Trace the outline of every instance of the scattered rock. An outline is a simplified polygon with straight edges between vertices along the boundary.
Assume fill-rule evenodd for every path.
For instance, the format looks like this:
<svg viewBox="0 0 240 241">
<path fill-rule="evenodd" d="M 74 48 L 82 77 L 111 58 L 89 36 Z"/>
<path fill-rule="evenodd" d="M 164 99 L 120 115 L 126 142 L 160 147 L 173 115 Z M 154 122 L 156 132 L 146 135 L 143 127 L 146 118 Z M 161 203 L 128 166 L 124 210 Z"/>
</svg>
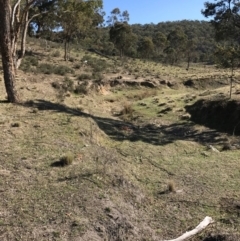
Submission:
<svg viewBox="0 0 240 241">
<path fill-rule="evenodd" d="M 191 115 L 187 113 L 188 114 L 184 114 L 180 116 L 180 119 L 183 120 L 187 120 L 191 119 Z"/>
</svg>

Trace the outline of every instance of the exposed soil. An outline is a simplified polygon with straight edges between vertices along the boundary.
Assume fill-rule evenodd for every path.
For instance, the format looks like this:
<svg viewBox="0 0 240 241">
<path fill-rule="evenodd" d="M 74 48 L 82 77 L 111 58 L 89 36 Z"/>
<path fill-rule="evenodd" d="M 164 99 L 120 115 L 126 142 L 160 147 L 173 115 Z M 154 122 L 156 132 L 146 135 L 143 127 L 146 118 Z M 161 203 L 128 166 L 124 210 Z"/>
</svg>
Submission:
<svg viewBox="0 0 240 241">
<path fill-rule="evenodd" d="M 240 102 L 235 100 L 228 100 L 224 99 L 216 100 L 207 100 L 201 99 L 196 102 L 192 105 L 186 106 L 186 110 L 191 114 L 191 119 L 195 122 L 209 127 L 216 130 L 220 131 L 227 132 L 234 135 L 240 135 Z"/>
</svg>

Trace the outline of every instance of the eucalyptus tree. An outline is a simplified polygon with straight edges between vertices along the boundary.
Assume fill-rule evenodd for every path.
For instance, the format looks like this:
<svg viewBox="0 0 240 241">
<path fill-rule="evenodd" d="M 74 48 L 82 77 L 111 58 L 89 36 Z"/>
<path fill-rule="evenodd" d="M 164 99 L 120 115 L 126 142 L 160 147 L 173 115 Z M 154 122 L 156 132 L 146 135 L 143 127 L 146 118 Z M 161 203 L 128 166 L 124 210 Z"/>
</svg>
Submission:
<svg viewBox="0 0 240 241">
<path fill-rule="evenodd" d="M 102 0 L 93 0 L 89 1 L 81 0 L 69 0 L 67 1 L 63 0 L 59 0 L 59 8 L 57 13 L 57 17 L 60 25 L 62 29 L 62 33 L 64 41 L 64 46 L 65 52 L 64 59 L 68 61 L 68 52 L 69 54 L 68 48 L 70 42 L 74 36 L 79 36 L 83 35 L 88 31 L 90 27 L 94 25 L 98 25 L 98 18 L 96 18 L 100 11 L 102 7 Z"/>
<path fill-rule="evenodd" d="M 14 49 L 13 42 L 14 44 L 12 33 L 12 22 L 11 20 L 13 15 L 10 3 L 10 0 L 0 0 L 0 6 L 1 4 L 0 13 L 0 21 L 1 25 L 0 32 L 0 47 L 2 58 L 2 63 L 4 74 L 4 81 L 7 94 L 8 101 L 13 102 L 18 102 L 19 100 L 15 86 L 15 72 L 14 57 L 15 53 L 13 53 Z"/>
<path fill-rule="evenodd" d="M 171 63 L 172 64 L 173 64 L 179 61 L 183 55 L 185 50 L 187 41 L 187 37 L 182 28 L 178 27 L 177 27 L 168 34 L 167 39 L 167 46 L 164 51 L 167 55 L 167 59 L 168 57 Z"/>
<path fill-rule="evenodd" d="M 121 58 L 123 57 L 125 52 L 136 42 L 137 38 L 137 37 L 134 33 L 133 35 L 131 27 L 128 23 L 124 22 L 116 22 L 110 29 L 109 33 L 110 37 L 110 40 L 118 50 Z"/>
<path fill-rule="evenodd" d="M 140 42 L 139 44 L 138 51 L 140 52 L 141 56 L 145 58 L 149 58 L 154 51 L 154 45 L 152 39 L 149 37 L 143 37 Z"/>
<path fill-rule="evenodd" d="M 121 11 L 119 8 L 115 8 L 111 11 L 111 15 L 109 17 L 108 15 L 107 24 L 110 26 L 114 26 L 115 23 L 120 22 L 128 22 L 130 18 L 129 15 L 128 11 L 126 10 L 122 12 Z"/>
<path fill-rule="evenodd" d="M 230 97 L 231 99 L 233 77 L 234 75 L 234 69 L 238 67 L 240 62 L 240 4 L 240 0 L 217 0 L 214 2 L 204 2 L 205 9 L 202 10 L 202 14 L 206 17 L 211 17 L 210 23 L 214 26 L 215 32 L 215 38 L 218 42 L 216 47 L 215 54 L 216 60 L 222 67 L 231 69 L 230 84 Z"/>
<path fill-rule="evenodd" d="M 157 55 L 158 54 L 162 52 L 166 46 L 167 42 L 167 38 L 165 34 L 159 31 L 157 32 L 153 35 L 153 36 L 152 40 L 154 44 Z"/>
</svg>

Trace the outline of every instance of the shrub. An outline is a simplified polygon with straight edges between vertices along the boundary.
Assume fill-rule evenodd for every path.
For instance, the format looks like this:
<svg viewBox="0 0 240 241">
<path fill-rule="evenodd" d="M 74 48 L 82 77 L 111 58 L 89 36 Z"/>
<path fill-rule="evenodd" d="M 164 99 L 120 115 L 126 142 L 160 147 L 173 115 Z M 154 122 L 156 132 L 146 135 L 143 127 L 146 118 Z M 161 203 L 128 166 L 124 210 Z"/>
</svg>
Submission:
<svg viewBox="0 0 240 241">
<path fill-rule="evenodd" d="M 176 192 L 176 186 L 175 182 L 171 180 L 171 181 L 168 182 L 168 185 L 167 190 L 170 192 Z"/>
<path fill-rule="evenodd" d="M 103 79 L 103 76 L 100 72 L 96 72 L 92 74 L 92 78 L 95 80 L 99 81 Z"/>
<path fill-rule="evenodd" d="M 74 73 L 74 71 L 72 69 L 67 66 L 61 65 L 57 66 L 56 66 L 54 70 L 54 73 L 60 75 L 64 75 L 68 73 Z"/>
<path fill-rule="evenodd" d="M 60 57 L 61 55 L 60 51 L 58 50 L 57 50 L 52 53 L 52 57 Z"/>
<path fill-rule="evenodd" d="M 61 87 L 60 83 L 55 81 L 51 83 L 52 87 L 56 89 L 60 89 Z"/>
<path fill-rule="evenodd" d="M 123 106 L 123 109 L 121 111 L 121 115 L 132 115 L 134 111 L 131 104 L 127 103 L 126 102 Z"/>
<path fill-rule="evenodd" d="M 80 69 L 81 68 L 81 64 L 77 63 L 74 65 L 75 70 L 76 69 Z"/>
<path fill-rule="evenodd" d="M 36 57 L 32 56 L 26 56 L 22 61 L 21 66 L 20 64 L 20 69 L 26 72 L 33 72 L 33 70 L 32 66 L 38 66 L 38 59 Z"/>
<path fill-rule="evenodd" d="M 76 60 L 72 57 L 70 57 L 69 60 L 70 62 L 74 62 Z"/>
<path fill-rule="evenodd" d="M 84 82 L 80 84 L 77 86 L 76 87 L 74 91 L 74 93 L 79 94 L 87 94 L 88 92 L 88 84 L 85 80 Z"/>
<path fill-rule="evenodd" d="M 43 63 L 41 63 L 38 68 L 38 72 L 40 73 L 49 74 L 53 74 L 54 72 L 55 66 L 51 64 Z"/>
<path fill-rule="evenodd" d="M 74 158 L 72 154 L 69 153 L 65 155 L 60 158 L 59 163 L 63 166 L 67 166 L 72 164 Z"/>
<path fill-rule="evenodd" d="M 79 81 L 84 80 L 90 80 L 91 78 L 92 77 L 88 74 L 84 73 L 78 76 L 78 80 L 81 80 Z"/>
<path fill-rule="evenodd" d="M 66 91 L 68 91 L 72 92 L 74 89 L 74 81 L 71 79 L 67 77 L 65 77 L 62 88 Z"/>
</svg>

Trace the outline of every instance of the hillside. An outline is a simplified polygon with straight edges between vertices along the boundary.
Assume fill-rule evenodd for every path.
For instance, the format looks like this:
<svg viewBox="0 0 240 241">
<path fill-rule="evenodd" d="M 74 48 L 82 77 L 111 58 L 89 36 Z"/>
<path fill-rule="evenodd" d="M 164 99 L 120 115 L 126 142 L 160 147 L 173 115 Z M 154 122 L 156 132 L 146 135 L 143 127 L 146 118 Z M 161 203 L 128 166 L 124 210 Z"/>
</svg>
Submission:
<svg viewBox="0 0 240 241">
<path fill-rule="evenodd" d="M 72 49 L 70 62 L 63 61 L 63 48 L 56 43 L 29 38 L 27 55 L 18 73 L 17 88 L 22 99 L 21 105 L 14 105 L 6 102 L 4 84 L 1 76 L 0 131 L 1 148 L 0 185 L 0 234 L 1 240 L 51 240 L 82 241 L 165 240 L 175 238 L 197 226 L 205 216 L 211 216 L 215 222 L 202 232 L 190 239 L 194 241 L 236 241 L 240 239 L 239 140 L 237 129 L 240 120 L 237 111 L 233 122 L 228 123 L 227 129 L 218 128 L 221 121 L 227 114 L 211 120 L 211 110 L 213 101 L 228 103 L 229 90 L 228 79 L 230 72 L 208 65 L 193 64 L 187 72 L 185 63 L 175 67 L 131 58 L 122 61 L 116 58 L 109 59 L 86 50 Z M 240 87 L 239 83 L 240 71 L 236 71 L 234 84 L 232 101 L 238 104 Z M 197 109 L 205 117 L 200 120 Z M 234 109 L 225 107 L 226 113 Z"/>
</svg>

